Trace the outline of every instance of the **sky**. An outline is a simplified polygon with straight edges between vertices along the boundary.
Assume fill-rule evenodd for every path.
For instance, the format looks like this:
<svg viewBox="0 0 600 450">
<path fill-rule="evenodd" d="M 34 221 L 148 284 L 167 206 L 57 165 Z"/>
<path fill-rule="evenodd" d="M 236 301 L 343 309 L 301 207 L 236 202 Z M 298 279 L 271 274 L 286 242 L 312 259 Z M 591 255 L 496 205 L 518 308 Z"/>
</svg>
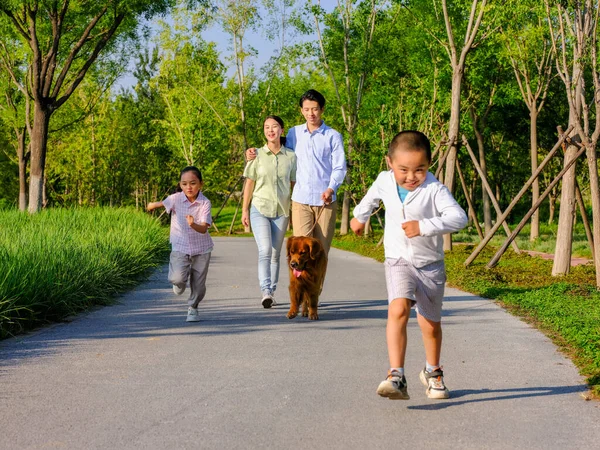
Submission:
<svg viewBox="0 0 600 450">
<path fill-rule="evenodd" d="M 275 53 L 278 47 L 278 43 L 269 41 L 263 32 L 249 30 L 247 33 L 246 42 L 259 52 L 256 56 L 247 60 L 247 64 L 251 64 L 257 71 L 266 64 Z M 231 76 L 234 72 L 233 61 L 226 58 L 232 53 L 229 35 L 221 30 L 218 25 L 213 25 L 201 34 L 205 41 L 212 41 L 217 44 L 217 48 L 222 57 L 222 61 L 228 68 L 228 75 Z M 117 91 L 120 87 L 129 88 L 134 86 L 136 82 L 135 78 L 132 74 L 135 62 L 131 60 L 129 71 L 116 82 Z M 332 11 L 335 5 L 337 5 L 337 0 L 321 0 L 321 6 L 328 11 Z M 315 36 L 302 37 L 303 40 L 316 38 L 316 33 Z M 155 30 L 157 28 L 150 23 L 150 28 Z M 167 23 L 170 18 L 166 18 Z M 297 43 L 300 38 L 296 38 Z"/>
</svg>

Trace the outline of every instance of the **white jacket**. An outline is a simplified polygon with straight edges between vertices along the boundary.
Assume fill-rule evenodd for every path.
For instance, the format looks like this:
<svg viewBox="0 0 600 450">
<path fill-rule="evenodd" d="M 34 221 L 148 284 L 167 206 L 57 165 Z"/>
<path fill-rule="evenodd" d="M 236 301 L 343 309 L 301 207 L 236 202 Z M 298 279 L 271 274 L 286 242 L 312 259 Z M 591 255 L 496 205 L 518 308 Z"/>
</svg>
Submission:
<svg viewBox="0 0 600 450">
<path fill-rule="evenodd" d="M 403 204 L 397 192 L 397 185 L 392 170 L 381 172 L 362 200 L 355 208 L 353 213 L 355 218 L 362 223 L 366 223 L 372 211 L 379 206 L 379 202 L 383 201 L 385 208 L 385 221 L 384 244 L 386 258 L 403 258 L 416 267 L 422 267 L 428 264 L 444 259 L 443 242 L 442 235 L 448 233 L 457 231 L 465 227 L 468 221 L 465 212 L 456 201 L 446 186 L 437 180 L 434 175 L 428 172 L 425 181 L 413 191 L 409 192 Z M 402 227 L 402 223 L 414 220 L 419 220 L 420 236 L 407 238 Z"/>
</svg>

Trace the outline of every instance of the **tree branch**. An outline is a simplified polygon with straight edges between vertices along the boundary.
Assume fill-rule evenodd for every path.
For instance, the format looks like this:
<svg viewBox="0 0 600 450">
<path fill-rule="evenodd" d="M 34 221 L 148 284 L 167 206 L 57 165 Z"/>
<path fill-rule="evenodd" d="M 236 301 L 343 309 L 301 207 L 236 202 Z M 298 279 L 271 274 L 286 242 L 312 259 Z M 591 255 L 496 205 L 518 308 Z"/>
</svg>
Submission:
<svg viewBox="0 0 600 450">
<path fill-rule="evenodd" d="M 105 14 L 108 8 L 107 4 L 90 22 L 82 34 L 81 38 L 79 40 L 74 46 L 69 54 L 57 79 L 52 92 L 52 97 L 57 98 L 67 75 L 75 58 L 88 39 L 91 32 L 98 22 Z M 109 33 L 108 38 L 106 35 L 101 38 L 97 44 L 92 54 L 85 63 L 83 75 L 84 75 L 88 68 L 95 59 L 100 50 L 104 47 L 118 26 L 124 18 L 124 13 L 116 16 L 113 24 L 109 29 Z M 50 87 L 49 85 L 46 95 L 48 95 L 50 91 Z"/>
<path fill-rule="evenodd" d="M 92 53 L 79 71 L 71 84 L 67 89 L 64 95 L 57 100 L 56 101 L 54 107 L 55 109 L 61 106 L 65 102 L 67 101 L 70 96 L 81 82 L 90 67 L 96 59 L 101 50 L 105 47 L 109 40 L 110 40 L 125 17 L 125 13 L 121 13 L 115 17 L 115 21 L 110 29 L 96 45 Z M 59 87 L 58 81 L 55 90 L 56 94 L 52 96 L 58 95 L 58 85 Z"/>
</svg>

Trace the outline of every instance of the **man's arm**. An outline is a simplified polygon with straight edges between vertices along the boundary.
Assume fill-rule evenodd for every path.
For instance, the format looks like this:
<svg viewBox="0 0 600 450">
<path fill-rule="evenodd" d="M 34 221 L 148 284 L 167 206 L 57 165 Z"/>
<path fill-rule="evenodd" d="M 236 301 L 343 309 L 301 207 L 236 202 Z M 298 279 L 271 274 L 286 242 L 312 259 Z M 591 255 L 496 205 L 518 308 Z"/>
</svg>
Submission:
<svg viewBox="0 0 600 450">
<path fill-rule="evenodd" d="M 344 181 L 347 170 L 347 166 L 344 149 L 342 135 L 336 132 L 332 139 L 332 171 L 329 182 L 328 189 L 331 189 L 332 193 L 337 191 L 340 186 Z"/>
</svg>

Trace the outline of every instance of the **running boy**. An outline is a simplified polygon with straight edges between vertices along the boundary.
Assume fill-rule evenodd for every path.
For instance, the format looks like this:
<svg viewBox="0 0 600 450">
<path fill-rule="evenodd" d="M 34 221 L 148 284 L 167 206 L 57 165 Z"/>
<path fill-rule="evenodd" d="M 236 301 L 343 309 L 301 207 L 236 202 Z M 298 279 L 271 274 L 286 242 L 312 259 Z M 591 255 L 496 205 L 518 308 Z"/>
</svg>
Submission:
<svg viewBox="0 0 600 450">
<path fill-rule="evenodd" d="M 357 235 L 361 235 L 372 211 L 383 201 L 386 210 L 384 242 L 386 260 L 384 264 L 389 303 L 386 336 L 390 367 L 387 378 L 378 385 L 377 394 L 392 399 L 409 399 L 404 369 L 407 340 L 407 324 L 412 306 L 416 304 L 417 318 L 422 333 L 425 350 L 426 364 L 419 377 L 422 383 L 427 386 L 426 395 L 433 399 L 449 399 L 449 391 L 444 383 L 440 358 L 442 339 L 441 312 L 446 278 L 442 234 L 461 230 L 467 223 L 467 216 L 446 187 L 427 171 L 431 163 L 431 151 L 429 139 L 422 133 L 417 131 L 404 131 L 397 134 L 390 143 L 386 158 L 388 166 L 391 170 L 381 173 L 356 208 L 350 226 Z"/>
<path fill-rule="evenodd" d="M 211 211 L 211 203 L 201 192 L 203 182 L 200 170 L 192 165 L 181 170 L 179 185 L 182 191 L 169 196 L 165 200 L 158 202 L 152 202 L 147 205 L 148 212 L 160 207 L 165 207 L 167 212 L 171 214 L 170 240 L 172 247 L 170 258 L 168 279 L 173 285 L 173 290 L 176 295 L 180 295 L 184 293 L 188 279 L 190 280 L 190 296 L 188 300 L 188 307 L 187 322 L 196 322 L 200 320 L 198 314 L 198 305 L 205 295 L 206 291 L 206 280 L 213 244 L 208 230 L 212 222 Z"/>
</svg>

